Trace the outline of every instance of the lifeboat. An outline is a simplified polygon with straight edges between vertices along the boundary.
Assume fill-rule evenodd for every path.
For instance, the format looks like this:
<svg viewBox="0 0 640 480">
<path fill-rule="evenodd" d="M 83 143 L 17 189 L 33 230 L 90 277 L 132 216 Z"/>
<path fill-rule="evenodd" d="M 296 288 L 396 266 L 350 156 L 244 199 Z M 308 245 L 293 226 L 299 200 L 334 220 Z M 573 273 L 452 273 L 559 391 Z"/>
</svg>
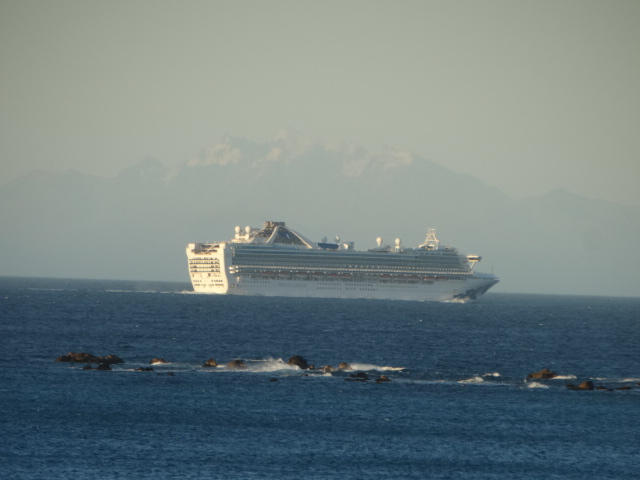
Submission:
<svg viewBox="0 0 640 480">
<path fill-rule="evenodd" d="M 278 277 L 281 278 L 289 278 L 291 276 L 291 272 L 287 271 L 281 271 L 278 273 Z"/>
<path fill-rule="evenodd" d="M 312 275 L 313 278 L 319 279 L 324 277 L 324 272 L 313 272 Z"/>
<path fill-rule="evenodd" d="M 307 278 L 308 275 L 307 272 L 296 272 L 295 275 L 296 278 L 300 279 Z"/>
</svg>

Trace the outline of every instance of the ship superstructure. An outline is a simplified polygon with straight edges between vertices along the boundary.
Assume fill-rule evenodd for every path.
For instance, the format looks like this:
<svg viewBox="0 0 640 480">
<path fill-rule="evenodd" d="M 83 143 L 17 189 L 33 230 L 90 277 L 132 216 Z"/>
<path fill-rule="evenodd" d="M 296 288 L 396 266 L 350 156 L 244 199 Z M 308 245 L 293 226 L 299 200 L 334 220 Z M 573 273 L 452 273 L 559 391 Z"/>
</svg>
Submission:
<svg viewBox="0 0 640 480">
<path fill-rule="evenodd" d="M 476 298 L 498 282 L 498 278 L 493 275 L 474 272 L 474 266 L 482 258 L 476 255 L 462 255 L 455 248 L 442 246 L 437 238 L 435 229 L 428 229 L 425 242 L 414 248 L 404 248 L 400 239 L 396 239 L 394 246 L 383 245 L 381 237 L 377 239 L 377 247 L 366 251 L 355 250 L 353 242 L 341 243 L 337 237 L 335 242 L 314 242 L 286 226 L 284 222 L 267 221 L 262 228 L 236 227 L 233 240 L 214 243 L 190 243 L 186 250 L 191 281 L 195 291 L 201 293 L 342 298 L 365 298 L 434 301 L 465 301 Z"/>
</svg>

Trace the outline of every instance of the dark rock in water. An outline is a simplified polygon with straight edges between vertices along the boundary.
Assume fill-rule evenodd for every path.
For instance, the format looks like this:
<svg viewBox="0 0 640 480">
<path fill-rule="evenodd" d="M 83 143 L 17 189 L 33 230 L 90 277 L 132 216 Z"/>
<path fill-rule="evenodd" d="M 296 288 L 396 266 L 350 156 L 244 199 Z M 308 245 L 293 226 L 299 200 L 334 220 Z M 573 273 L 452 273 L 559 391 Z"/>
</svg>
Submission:
<svg viewBox="0 0 640 480">
<path fill-rule="evenodd" d="M 55 362 L 83 363 L 102 363 L 99 358 L 91 354 L 82 352 L 70 352 L 65 355 L 60 356 L 56 358 Z"/>
<path fill-rule="evenodd" d="M 377 383 L 389 382 L 392 380 L 390 379 L 384 375 L 382 375 L 377 379 L 374 381 Z"/>
<path fill-rule="evenodd" d="M 157 364 L 163 364 L 170 363 L 163 358 L 153 358 L 149 363 L 150 365 Z"/>
<path fill-rule="evenodd" d="M 580 384 L 576 386 L 576 385 L 572 383 L 568 383 L 567 385 L 567 389 L 574 390 L 594 390 L 594 385 L 592 381 L 585 381 Z"/>
<path fill-rule="evenodd" d="M 110 364 L 106 363 L 101 363 L 95 368 L 98 370 L 106 371 L 110 371 L 111 369 Z"/>
<path fill-rule="evenodd" d="M 148 372 L 153 371 L 155 370 L 151 367 L 140 367 L 135 370 L 137 371 L 143 371 Z"/>
<path fill-rule="evenodd" d="M 623 385 L 625 386 L 620 386 L 614 389 L 617 390 L 632 390 L 632 387 L 627 385 Z"/>
<path fill-rule="evenodd" d="M 351 370 L 351 366 L 347 363 L 345 362 L 341 362 L 338 367 L 339 372 L 340 371 L 344 371 Z"/>
<path fill-rule="evenodd" d="M 115 355 L 100 356 L 96 356 L 88 353 L 80 352 L 69 352 L 68 354 L 60 356 L 54 361 L 59 362 L 80 363 L 113 364 L 121 364 L 125 362 L 119 357 Z"/>
<path fill-rule="evenodd" d="M 247 367 L 246 363 L 241 359 L 236 359 L 234 360 L 233 360 L 227 364 L 227 368 L 239 370 L 246 369 Z"/>
<path fill-rule="evenodd" d="M 123 364 L 124 362 L 121 358 L 115 355 L 108 355 L 103 357 L 99 357 L 101 361 L 101 363 L 106 363 L 110 365 L 115 364 Z"/>
<path fill-rule="evenodd" d="M 548 369 L 545 368 L 538 372 L 531 373 L 526 377 L 529 379 L 550 379 L 554 378 L 558 375 Z"/>
<path fill-rule="evenodd" d="M 91 365 L 85 365 L 83 368 L 83 370 L 88 370 L 93 369 Z"/>
<path fill-rule="evenodd" d="M 359 381 L 368 381 L 369 379 L 368 375 L 364 372 L 359 372 L 351 374 L 344 380 Z"/>
<path fill-rule="evenodd" d="M 327 365 L 323 367 L 322 370 L 325 373 L 331 373 L 335 371 L 331 365 Z"/>
<path fill-rule="evenodd" d="M 307 362 L 302 356 L 296 355 L 289 358 L 288 363 L 290 365 L 295 365 L 299 367 L 301 369 L 305 370 L 310 368 Z"/>
<path fill-rule="evenodd" d="M 273 382 L 277 382 L 278 380 L 277 378 L 273 377 L 268 381 Z"/>
<path fill-rule="evenodd" d="M 607 391 L 611 392 L 614 390 L 612 389 L 601 385 L 597 387 L 596 386 L 595 390 L 603 391 Z M 576 388 L 574 384 L 574 389 L 577 389 L 577 386 Z"/>
<path fill-rule="evenodd" d="M 218 365 L 218 363 L 213 358 L 209 358 L 209 359 L 205 361 L 205 363 L 201 366 L 206 367 L 217 367 Z"/>
</svg>

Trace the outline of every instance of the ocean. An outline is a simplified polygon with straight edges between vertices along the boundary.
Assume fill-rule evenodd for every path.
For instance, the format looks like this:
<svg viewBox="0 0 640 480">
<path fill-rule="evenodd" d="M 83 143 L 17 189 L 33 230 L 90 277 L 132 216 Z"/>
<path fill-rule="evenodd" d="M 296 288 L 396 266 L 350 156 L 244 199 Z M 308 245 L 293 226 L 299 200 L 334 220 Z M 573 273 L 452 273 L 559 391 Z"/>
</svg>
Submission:
<svg viewBox="0 0 640 480">
<path fill-rule="evenodd" d="M 640 468 L 640 299 L 489 293 L 473 304 L 195 295 L 187 284 L 1 277 L 0 282 L 0 478 L 7 479 L 205 479 L 532 479 L 639 478 Z M 124 361 L 107 371 L 83 368 L 88 364 L 55 361 L 69 352 L 86 352 L 97 356 L 116 355 Z M 297 354 L 317 368 L 305 371 L 286 362 Z M 527 379 L 529 374 L 547 368 L 558 375 L 552 379 Z M 566 386 L 587 381 L 593 382 L 594 390 L 572 390 Z M 351 370 L 324 372 L 322 366 L 348 363 Z M 240 358 L 247 367 L 237 371 L 225 365 Z M 202 367 L 212 357 L 221 367 Z M 163 358 L 167 363 L 149 365 L 153 358 Z"/>
</svg>

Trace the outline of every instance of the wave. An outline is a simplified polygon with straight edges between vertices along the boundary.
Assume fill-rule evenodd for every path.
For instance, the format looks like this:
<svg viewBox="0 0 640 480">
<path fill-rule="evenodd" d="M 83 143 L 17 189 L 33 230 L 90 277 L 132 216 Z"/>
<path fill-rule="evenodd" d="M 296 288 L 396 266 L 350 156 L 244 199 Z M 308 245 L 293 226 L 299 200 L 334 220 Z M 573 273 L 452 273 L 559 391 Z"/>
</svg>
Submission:
<svg viewBox="0 0 640 480">
<path fill-rule="evenodd" d="M 468 383 L 466 384 L 483 383 L 485 379 L 479 376 L 475 376 L 470 378 L 462 380 L 459 380 L 458 383 Z"/>
<path fill-rule="evenodd" d="M 526 387 L 529 388 L 538 388 L 547 389 L 551 388 L 547 385 L 539 382 L 534 382 L 527 382 Z"/>
<path fill-rule="evenodd" d="M 379 366 L 372 364 L 362 363 L 349 363 L 350 370 L 371 371 L 400 371 L 405 370 L 405 367 Z"/>
</svg>

